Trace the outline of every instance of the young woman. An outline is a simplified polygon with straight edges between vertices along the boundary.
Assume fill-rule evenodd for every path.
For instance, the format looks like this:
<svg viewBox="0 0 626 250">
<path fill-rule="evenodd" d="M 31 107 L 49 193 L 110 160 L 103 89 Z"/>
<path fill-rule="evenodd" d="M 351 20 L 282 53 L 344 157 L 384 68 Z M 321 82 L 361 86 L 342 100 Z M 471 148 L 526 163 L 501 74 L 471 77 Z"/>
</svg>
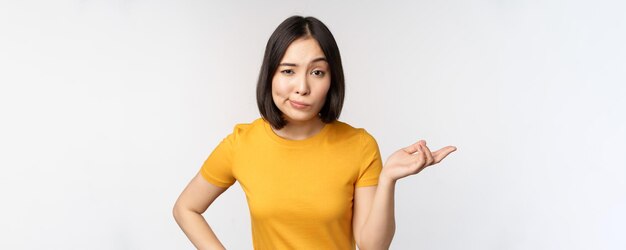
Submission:
<svg viewBox="0 0 626 250">
<path fill-rule="evenodd" d="M 438 163 L 457 148 L 450 145 L 432 153 L 423 140 L 393 153 L 383 167 L 378 146 L 375 140 L 365 129 L 353 127 L 338 120 L 344 100 L 344 78 L 339 50 L 331 33 L 323 23 L 312 17 L 291 16 L 279 25 L 268 41 L 257 86 L 257 102 L 261 117 L 249 123 L 237 124 L 232 133 L 225 137 L 210 155 L 177 200 L 173 213 L 178 224 L 194 245 L 200 249 L 224 249 L 202 215 L 215 199 L 237 180 L 246 194 L 251 217 L 253 244 L 255 249 L 355 249 L 355 243 L 361 249 L 388 249 L 395 231 L 394 206 L 394 190 L 397 179 L 418 173 L 427 166 Z"/>
</svg>

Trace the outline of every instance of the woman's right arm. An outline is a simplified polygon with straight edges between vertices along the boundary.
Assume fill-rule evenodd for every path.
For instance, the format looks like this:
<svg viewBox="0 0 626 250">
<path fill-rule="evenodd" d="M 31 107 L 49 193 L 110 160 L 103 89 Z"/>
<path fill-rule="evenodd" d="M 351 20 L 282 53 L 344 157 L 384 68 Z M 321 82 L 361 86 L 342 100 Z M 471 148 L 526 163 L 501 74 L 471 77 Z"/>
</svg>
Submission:
<svg viewBox="0 0 626 250">
<path fill-rule="evenodd" d="M 189 239 L 197 249 L 225 249 L 212 230 L 202 215 L 215 199 L 227 189 L 216 186 L 208 182 L 198 173 L 191 181 L 180 195 L 175 204 L 173 210 L 173 216 L 180 227 Z"/>
</svg>

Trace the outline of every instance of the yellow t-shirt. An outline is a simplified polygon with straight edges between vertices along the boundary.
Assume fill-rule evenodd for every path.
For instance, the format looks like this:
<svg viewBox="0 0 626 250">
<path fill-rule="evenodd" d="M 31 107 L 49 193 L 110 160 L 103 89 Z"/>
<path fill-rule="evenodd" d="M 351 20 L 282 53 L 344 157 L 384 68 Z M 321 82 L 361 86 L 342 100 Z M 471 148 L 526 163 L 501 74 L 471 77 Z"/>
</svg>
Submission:
<svg viewBox="0 0 626 250">
<path fill-rule="evenodd" d="M 205 161 L 200 172 L 205 179 L 214 185 L 227 188 L 238 181 L 246 195 L 251 218 L 253 244 L 255 249 L 355 249 L 352 227 L 352 217 L 353 195 L 356 187 L 377 185 L 382 163 L 378 146 L 374 138 L 363 128 L 355 128 L 345 123 L 337 121 L 325 125 L 320 132 L 309 138 L 302 140 L 288 140 L 277 135 L 264 118 L 259 118 L 250 123 L 236 125 L 232 133 L 225 137 Z"/>
</svg>

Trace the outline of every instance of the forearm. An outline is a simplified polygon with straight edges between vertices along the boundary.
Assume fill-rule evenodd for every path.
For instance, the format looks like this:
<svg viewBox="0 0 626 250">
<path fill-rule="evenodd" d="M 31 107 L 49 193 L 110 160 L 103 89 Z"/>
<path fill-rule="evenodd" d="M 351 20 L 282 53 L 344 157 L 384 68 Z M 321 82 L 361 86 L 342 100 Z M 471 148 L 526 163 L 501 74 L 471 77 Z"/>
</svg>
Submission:
<svg viewBox="0 0 626 250">
<path fill-rule="evenodd" d="M 386 179 L 381 175 L 376 191 L 372 207 L 366 221 L 363 226 L 360 237 L 361 241 L 359 246 L 361 250 L 367 250 L 388 249 L 394 236 L 395 230 L 394 203 L 395 180 Z"/>
<path fill-rule="evenodd" d="M 188 210 L 181 209 L 177 209 L 174 213 L 175 219 L 179 226 L 197 249 L 207 250 L 220 249 L 225 249 L 214 233 L 211 228 L 202 215 L 192 211 Z"/>
</svg>

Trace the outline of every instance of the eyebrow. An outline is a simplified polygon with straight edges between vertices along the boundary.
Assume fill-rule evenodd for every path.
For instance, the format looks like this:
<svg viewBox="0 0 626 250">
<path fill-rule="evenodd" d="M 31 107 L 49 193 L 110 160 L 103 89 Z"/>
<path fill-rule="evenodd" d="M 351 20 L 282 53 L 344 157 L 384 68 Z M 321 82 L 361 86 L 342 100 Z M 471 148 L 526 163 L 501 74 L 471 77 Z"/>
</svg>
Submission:
<svg viewBox="0 0 626 250">
<path fill-rule="evenodd" d="M 314 63 L 319 61 L 323 61 L 327 62 L 326 58 L 322 57 L 318 57 L 320 58 L 317 58 L 311 61 L 310 63 Z M 297 64 L 293 63 L 280 63 L 279 66 L 294 66 L 292 67 L 298 66 Z"/>
</svg>

